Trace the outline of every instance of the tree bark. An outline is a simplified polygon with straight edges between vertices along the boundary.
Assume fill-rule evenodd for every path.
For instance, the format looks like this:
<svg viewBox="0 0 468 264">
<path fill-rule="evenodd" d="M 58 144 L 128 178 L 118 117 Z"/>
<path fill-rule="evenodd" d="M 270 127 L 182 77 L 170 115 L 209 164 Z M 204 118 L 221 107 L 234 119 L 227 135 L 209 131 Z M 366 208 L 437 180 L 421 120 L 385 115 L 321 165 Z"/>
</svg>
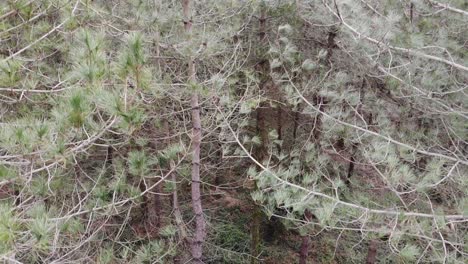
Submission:
<svg viewBox="0 0 468 264">
<path fill-rule="evenodd" d="M 278 105 L 277 108 L 277 126 L 278 140 L 282 141 L 280 140 L 284 139 L 282 137 L 282 122 L 283 124 L 282 115 L 282 109 L 281 105 Z M 278 153 L 282 153 L 281 152 L 282 149 L 280 144 L 278 144 L 277 147 Z"/>
<path fill-rule="evenodd" d="M 300 258 L 299 263 L 302 264 L 307 264 L 307 261 L 310 244 L 310 238 L 307 234 L 302 237 L 302 241 L 300 251 Z M 308 210 L 305 210 L 304 215 L 305 220 L 307 221 L 311 221 L 312 217 L 312 213 Z"/>
<path fill-rule="evenodd" d="M 373 264 L 376 262 L 377 250 L 377 241 L 375 240 L 371 240 L 369 245 L 367 257 L 366 262 L 366 264 Z"/>
<path fill-rule="evenodd" d="M 299 263 L 302 264 L 307 264 L 308 252 L 310 244 L 310 237 L 307 235 L 306 235 L 302 237 L 302 241 L 300 251 L 300 259 Z"/>
<path fill-rule="evenodd" d="M 262 162 L 265 157 L 267 153 L 268 137 L 268 132 L 266 126 L 266 121 L 265 119 L 267 103 L 261 102 L 259 107 L 256 111 L 256 131 L 260 138 L 261 142 L 260 146 L 257 147 L 254 156 L 257 161 Z M 254 204 L 254 207 L 252 215 L 251 236 L 251 264 L 255 264 L 259 263 L 258 257 L 260 253 L 260 230 L 261 220 L 262 214 L 261 209 L 258 205 Z M 262 6 L 261 9 L 261 14 L 259 20 L 259 37 L 260 43 L 265 44 L 266 36 L 266 7 Z M 268 62 L 265 62 L 263 58 L 259 58 L 261 62 L 261 74 L 265 76 L 267 73 L 268 66 Z M 262 83 L 260 89 L 265 90 L 265 83 Z M 255 190 L 258 188 L 255 182 Z"/>
<path fill-rule="evenodd" d="M 293 136 L 293 141 L 292 145 L 294 145 L 296 143 L 297 139 L 297 130 L 299 125 L 300 117 L 300 103 L 297 107 L 297 109 L 294 113 L 294 119 Z"/>
<path fill-rule="evenodd" d="M 191 97 L 192 133 L 192 169 L 191 176 L 192 178 L 191 191 L 193 212 L 195 216 L 195 231 L 191 241 L 192 263 L 203 263 L 202 259 L 203 245 L 206 234 L 205 222 L 201 200 L 200 181 L 200 155 L 201 133 L 201 128 L 200 109 L 198 98 L 198 92 L 194 90 Z M 182 1 L 184 21 L 183 21 L 186 34 L 191 38 L 192 29 L 191 8 L 191 0 L 184 0 Z M 188 80 L 191 84 L 196 82 L 196 70 L 193 58 L 189 58 L 188 63 Z"/>
<path fill-rule="evenodd" d="M 316 117 L 315 118 L 314 122 L 313 135 L 315 142 L 315 143 L 319 149 L 321 144 L 321 142 L 320 142 L 322 130 L 322 120 L 323 116 L 322 114 L 318 112 Z M 315 94 L 314 99 L 316 102 L 317 107 L 320 111 L 324 111 L 326 102 L 325 98 L 322 97 Z"/>
</svg>

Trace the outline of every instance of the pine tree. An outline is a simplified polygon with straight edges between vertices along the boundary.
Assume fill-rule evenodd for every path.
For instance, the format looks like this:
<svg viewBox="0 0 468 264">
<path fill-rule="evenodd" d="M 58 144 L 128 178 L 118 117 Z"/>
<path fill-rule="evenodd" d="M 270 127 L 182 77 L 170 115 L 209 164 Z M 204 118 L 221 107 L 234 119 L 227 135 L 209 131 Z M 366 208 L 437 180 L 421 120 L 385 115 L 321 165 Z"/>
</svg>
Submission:
<svg viewBox="0 0 468 264">
<path fill-rule="evenodd" d="M 463 263 L 466 258 L 467 186 L 467 99 L 468 68 L 466 56 L 468 6 L 464 1 L 324 0 L 249 1 L 129 0 L 109 1 L 9 0 L 0 2 L 0 259 L 7 263 L 269 263 Z"/>
</svg>

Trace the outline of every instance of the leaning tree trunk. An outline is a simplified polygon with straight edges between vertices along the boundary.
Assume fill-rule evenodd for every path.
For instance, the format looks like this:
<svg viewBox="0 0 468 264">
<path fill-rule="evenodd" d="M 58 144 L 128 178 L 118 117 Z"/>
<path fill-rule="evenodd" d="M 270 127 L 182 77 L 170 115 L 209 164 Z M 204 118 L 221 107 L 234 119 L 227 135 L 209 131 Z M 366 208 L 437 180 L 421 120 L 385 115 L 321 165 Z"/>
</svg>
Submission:
<svg viewBox="0 0 468 264">
<path fill-rule="evenodd" d="M 203 210 L 201 202 L 200 179 L 200 155 L 201 133 L 201 125 L 200 112 L 198 98 L 198 92 L 194 90 L 191 99 L 192 131 L 192 182 L 191 186 L 192 204 L 195 217 L 195 231 L 191 241 L 192 263 L 202 263 L 202 251 L 204 240 L 206 235 L 205 226 L 205 220 L 203 214 Z M 185 31 L 189 38 L 192 32 L 191 5 L 191 0 L 183 0 L 182 3 L 183 6 L 184 24 Z M 193 56 L 188 61 L 188 79 L 190 83 L 196 83 L 196 71 Z"/>
</svg>

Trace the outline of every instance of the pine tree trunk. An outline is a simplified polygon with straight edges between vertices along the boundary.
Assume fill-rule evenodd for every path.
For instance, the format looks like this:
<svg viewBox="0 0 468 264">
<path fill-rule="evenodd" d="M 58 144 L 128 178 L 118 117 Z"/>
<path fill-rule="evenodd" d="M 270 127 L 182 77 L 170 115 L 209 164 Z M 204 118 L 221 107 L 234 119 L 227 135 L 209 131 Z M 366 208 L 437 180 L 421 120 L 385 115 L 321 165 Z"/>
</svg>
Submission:
<svg viewBox="0 0 468 264">
<path fill-rule="evenodd" d="M 265 157 L 267 153 L 268 137 L 268 132 L 266 126 L 266 122 L 265 117 L 266 113 L 265 108 L 269 106 L 264 102 L 262 102 L 256 112 L 257 132 L 261 140 L 261 144 L 257 148 L 254 157 L 258 162 L 262 162 Z M 251 264 L 255 264 L 259 263 L 258 258 L 260 251 L 260 229 L 262 212 L 260 207 L 255 204 L 253 209 L 251 231 Z M 266 36 L 266 8 L 262 6 L 261 10 L 261 14 L 259 20 L 259 33 L 260 43 L 265 44 Z M 262 74 L 265 75 L 267 74 L 265 65 L 261 65 Z M 265 89 L 265 83 L 261 84 L 261 89 Z M 255 184 L 254 188 L 257 189 L 257 185 Z M 259 59 L 263 61 L 263 57 Z M 265 64 L 265 62 L 260 63 Z"/>
<path fill-rule="evenodd" d="M 318 112 L 316 117 L 314 121 L 313 136 L 317 147 L 320 148 L 321 144 L 320 143 L 322 128 L 322 121 L 323 115 L 319 113 Z M 321 111 L 325 111 L 324 106 L 326 103 L 325 99 L 321 96 L 315 95 L 314 98 L 316 102 L 317 108 Z"/>
<path fill-rule="evenodd" d="M 377 250 L 377 241 L 375 240 L 371 240 L 370 243 L 368 250 L 367 258 L 366 260 L 366 264 L 373 264 L 376 262 Z"/>
<path fill-rule="evenodd" d="M 302 264 L 307 264 L 308 252 L 310 244 L 310 237 L 307 235 L 306 235 L 302 237 L 302 241 L 300 251 L 300 259 L 299 263 Z"/>
<path fill-rule="evenodd" d="M 261 238 L 260 230 L 262 214 L 260 206 L 254 204 L 252 215 L 251 232 L 251 264 L 255 264 L 259 263 L 258 258 L 260 251 L 260 236 Z M 262 102 L 257 110 L 256 116 L 257 126 L 257 132 L 261 140 L 261 145 L 257 147 L 254 157 L 257 161 L 262 162 L 266 155 L 267 150 L 266 147 L 268 143 L 268 132 L 266 128 L 265 117 L 265 107 L 268 107 L 264 104 Z M 255 182 L 254 188 L 255 190 L 258 188 Z"/>
<path fill-rule="evenodd" d="M 201 200 L 200 181 L 200 155 L 201 133 L 201 124 L 199 104 L 197 91 L 194 91 L 191 97 L 192 133 L 192 170 L 191 174 L 192 178 L 191 190 L 192 200 L 192 205 L 195 217 L 195 231 L 191 241 L 192 263 L 203 263 L 202 258 L 202 252 L 204 240 L 206 235 L 205 222 Z M 183 0 L 184 27 L 189 39 L 192 30 L 191 9 L 190 11 L 191 0 Z M 193 58 L 190 58 L 188 62 L 188 68 L 189 82 L 195 83 L 196 79 L 196 70 Z"/>
<path fill-rule="evenodd" d="M 299 263 L 302 264 L 307 264 L 307 261 L 310 244 L 310 238 L 307 234 L 302 237 L 302 241 L 300 251 L 300 258 Z M 304 217 L 307 222 L 311 221 L 312 217 L 312 213 L 308 210 L 306 209 L 304 213 Z"/>
<path fill-rule="evenodd" d="M 198 101 L 198 94 L 193 94 L 191 100 L 192 112 L 193 134 L 192 142 L 193 146 L 192 163 L 192 184 L 191 189 L 192 201 L 192 205 L 195 216 L 195 224 L 196 222 L 195 233 L 192 241 L 192 255 L 194 263 L 202 263 L 202 249 L 205 236 L 205 220 L 203 214 L 203 210 L 201 202 L 200 179 L 200 154 L 201 132 L 201 125 Z"/>
<path fill-rule="evenodd" d="M 260 251 L 260 235 L 261 213 L 261 209 L 256 205 L 255 205 L 252 217 L 251 236 L 251 264 L 255 264 L 259 263 L 258 258 Z"/>
<path fill-rule="evenodd" d="M 278 105 L 277 108 L 277 126 L 278 140 L 280 141 L 283 139 L 282 134 L 282 122 L 283 124 L 282 115 L 282 109 L 281 105 Z M 277 147 L 278 153 L 281 153 L 282 148 L 280 144 L 278 144 Z"/>
<path fill-rule="evenodd" d="M 299 126 L 300 116 L 301 108 L 301 106 L 300 102 L 297 106 L 296 112 L 295 110 L 294 113 L 294 124 L 292 133 L 293 141 L 291 145 L 295 145 L 297 141 L 297 131 Z"/>
</svg>

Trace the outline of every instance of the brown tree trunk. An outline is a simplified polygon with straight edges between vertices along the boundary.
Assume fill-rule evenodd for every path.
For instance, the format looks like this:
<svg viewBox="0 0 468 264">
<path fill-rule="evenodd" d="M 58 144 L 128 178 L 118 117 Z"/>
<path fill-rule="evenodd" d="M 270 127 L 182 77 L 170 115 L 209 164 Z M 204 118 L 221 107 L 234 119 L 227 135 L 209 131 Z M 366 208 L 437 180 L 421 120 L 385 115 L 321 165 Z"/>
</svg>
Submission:
<svg viewBox="0 0 468 264">
<path fill-rule="evenodd" d="M 325 60 L 329 65 L 331 68 L 331 60 L 330 60 L 333 54 L 333 49 L 337 47 L 335 42 L 335 38 L 337 35 L 337 28 L 333 27 L 332 27 L 328 33 L 327 44 L 327 51 L 326 60 Z"/>
<path fill-rule="evenodd" d="M 350 178 L 353 176 L 355 164 L 356 160 L 355 157 L 357 154 L 358 147 L 359 143 L 353 143 L 351 151 L 351 155 L 349 159 L 349 165 L 348 170 L 347 177 L 345 180 L 345 184 L 349 187 L 351 187 L 351 182 Z M 362 108 L 365 102 L 364 100 L 365 98 L 365 86 L 366 82 L 365 78 L 363 78 L 361 87 L 360 88 L 360 98 L 359 105 L 355 108 L 357 109 L 357 113 L 362 117 L 366 116 L 363 112 Z"/>
<path fill-rule="evenodd" d="M 282 137 L 282 122 L 283 124 L 282 115 L 282 109 L 281 105 L 278 105 L 277 108 L 277 126 L 278 140 L 282 141 L 280 140 L 284 139 Z M 282 153 L 281 152 L 282 149 L 280 144 L 278 144 L 277 147 L 278 153 Z"/>
<path fill-rule="evenodd" d="M 258 205 L 254 205 L 253 215 L 252 215 L 251 236 L 251 264 L 254 264 L 259 263 L 258 258 L 258 257 L 260 253 L 260 236 L 261 214 L 261 210 Z"/>
<path fill-rule="evenodd" d="M 373 264 L 376 262 L 377 250 L 377 241 L 375 240 L 371 240 L 369 245 L 367 257 L 366 262 L 366 264 Z"/>
<path fill-rule="evenodd" d="M 302 237 L 302 241 L 300 251 L 300 259 L 299 263 L 302 264 L 307 264 L 308 252 L 310 244 L 310 237 L 307 235 L 306 235 Z"/>
<path fill-rule="evenodd" d="M 257 147 L 253 157 L 259 162 L 263 162 L 267 152 L 268 138 L 268 132 L 266 128 L 265 112 L 266 110 L 267 104 L 261 103 L 259 109 L 258 107 L 256 115 L 257 127 L 257 132 L 261 140 L 261 145 Z M 251 233 L 251 264 L 255 264 L 259 263 L 258 257 L 260 254 L 260 240 L 261 236 L 260 232 L 262 213 L 260 206 L 255 204 L 252 212 Z M 258 188 L 255 182 L 255 190 Z"/>
<path fill-rule="evenodd" d="M 302 264 L 307 264 L 307 261 L 310 244 L 310 238 L 307 234 L 302 237 L 302 241 L 300 251 L 300 258 L 299 263 Z M 304 215 L 305 220 L 307 221 L 311 221 L 312 217 L 312 213 L 308 210 L 305 210 Z"/>
<path fill-rule="evenodd" d="M 198 92 L 194 91 L 191 97 L 192 133 L 192 170 L 191 174 L 192 178 L 191 190 L 193 211 L 195 216 L 195 231 L 191 241 L 192 263 L 203 263 L 202 259 L 203 245 L 206 234 L 205 226 L 205 222 L 201 200 L 200 181 L 200 155 L 201 133 L 201 128 L 200 109 L 198 98 Z M 183 0 L 182 2 L 184 18 L 184 27 L 189 39 L 192 30 L 191 7 L 191 0 Z M 196 83 L 196 71 L 193 58 L 189 58 L 188 65 L 188 79 L 190 83 Z"/>
<path fill-rule="evenodd" d="M 292 111 L 294 114 L 293 122 L 292 141 L 293 139 L 291 146 L 292 144 L 292 148 L 294 148 L 296 143 L 298 142 L 298 134 L 299 124 L 301 124 L 302 118 L 302 106 L 300 102 L 296 107 L 296 108 L 295 112 L 293 109 Z"/>
<path fill-rule="evenodd" d="M 322 120 L 323 116 L 319 111 L 316 116 L 314 122 L 313 136 L 317 147 L 320 147 L 320 142 L 322 130 Z M 314 98 L 316 101 L 317 108 L 321 111 L 324 111 L 325 106 L 326 102 L 325 98 L 316 95 Z"/>
<path fill-rule="evenodd" d="M 265 113 L 268 106 L 267 102 L 262 102 L 256 112 L 256 130 L 261 140 L 261 144 L 255 149 L 254 157 L 257 161 L 261 163 L 265 157 L 267 153 L 268 137 L 268 132 L 266 126 Z M 252 215 L 251 232 L 251 264 L 255 264 L 259 263 L 258 257 L 260 253 L 260 230 L 261 220 L 262 214 L 261 209 L 258 205 L 254 204 L 254 207 Z M 266 7 L 261 7 L 261 14 L 259 20 L 259 38 L 261 43 L 264 44 L 266 39 L 266 25 Z M 261 62 L 261 70 L 263 75 L 267 75 L 268 62 L 264 62 L 263 58 L 260 58 Z M 265 89 L 265 83 L 261 84 L 261 89 Z M 255 184 L 254 188 L 257 189 L 257 185 Z"/>
<path fill-rule="evenodd" d="M 192 144 L 193 148 L 192 159 L 192 184 L 191 189 L 192 201 L 192 205 L 195 216 L 195 223 L 196 223 L 194 236 L 192 240 L 192 255 L 194 263 L 202 263 L 202 248 L 206 233 L 205 232 L 205 222 L 201 200 L 200 181 L 200 154 L 201 132 L 201 124 L 198 100 L 198 95 L 194 94 L 191 99 L 193 132 Z"/>
</svg>

